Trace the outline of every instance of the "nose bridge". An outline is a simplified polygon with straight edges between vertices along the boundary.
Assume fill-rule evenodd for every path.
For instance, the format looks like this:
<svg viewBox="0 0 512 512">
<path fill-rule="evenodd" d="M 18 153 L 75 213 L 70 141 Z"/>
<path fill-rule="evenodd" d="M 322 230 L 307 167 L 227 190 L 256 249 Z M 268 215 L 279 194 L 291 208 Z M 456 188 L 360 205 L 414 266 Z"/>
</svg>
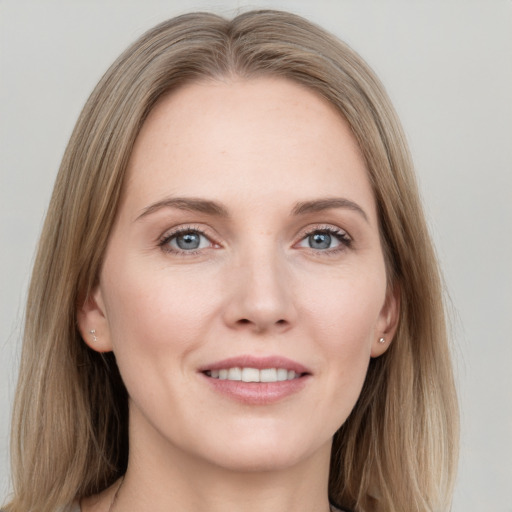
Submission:
<svg viewBox="0 0 512 512">
<path fill-rule="evenodd" d="M 261 236 L 258 243 L 249 245 L 240 251 L 236 266 L 231 277 L 234 288 L 227 310 L 227 321 L 234 326 L 248 326 L 256 331 L 262 331 L 277 327 L 281 329 L 292 324 L 294 320 L 294 312 L 289 271 L 286 264 L 285 256 L 271 236 Z"/>
</svg>

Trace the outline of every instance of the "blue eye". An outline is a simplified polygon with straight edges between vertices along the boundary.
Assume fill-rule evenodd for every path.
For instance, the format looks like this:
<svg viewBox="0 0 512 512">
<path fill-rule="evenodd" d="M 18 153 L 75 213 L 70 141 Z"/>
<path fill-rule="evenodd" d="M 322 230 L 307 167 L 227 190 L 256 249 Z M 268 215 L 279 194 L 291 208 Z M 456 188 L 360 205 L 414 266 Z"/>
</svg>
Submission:
<svg viewBox="0 0 512 512">
<path fill-rule="evenodd" d="M 329 233 L 321 232 L 317 232 L 307 237 L 308 241 L 309 247 L 315 249 L 327 249 L 331 248 L 332 238 L 333 238 Z M 336 242 L 340 242 L 336 240 Z"/>
<path fill-rule="evenodd" d="M 185 252 L 199 250 L 211 246 L 211 242 L 205 235 L 198 231 L 189 229 L 172 234 L 164 239 L 161 244 L 165 248 L 168 250 L 178 252 Z"/>
<path fill-rule="evenodd" d="M 351 241 L 350 237 L 342 230 L 337 230 L 330 228 L 332 229 L 318 229 L 313 231 L 308 234 L 300 241 L 299 246 L 316 250 L 323 251 L 341 248 L 343 246 L 347 247 L 350 245 Z"/>
</svg>

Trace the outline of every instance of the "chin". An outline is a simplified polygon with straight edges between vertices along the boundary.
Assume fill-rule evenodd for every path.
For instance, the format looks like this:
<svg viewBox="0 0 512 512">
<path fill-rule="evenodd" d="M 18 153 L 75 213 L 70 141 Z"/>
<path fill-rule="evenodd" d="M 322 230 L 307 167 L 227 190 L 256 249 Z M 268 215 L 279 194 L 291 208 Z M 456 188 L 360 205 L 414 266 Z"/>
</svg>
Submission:
<svg viewBox="0 0 512 512">
<path fill-rule="evenodd" d="M 262 454 L 261 452 L 256 454 L 238 454 L 225 458 L 219 466 L 228 471 L 240 473 L 261 473 L 282 471 L 290 469 L 300 463 L 302 459 L 297 453 L 292 454 L 274 453 L 266 453 Z"/>
<path fill-rule="evenodd" d="M 304 438 L 295 441 L 294 436 L 270 437 L 265 436 L 246 436 L 242 439 L 231 439 L 228 444 L 219 451 L 220 444 L 216 444 L 215 453 L 210 453 L 210 461 L 226 470 L 236 472 L 273 472 L 289 469 L 311 459 L 316 454 L 330 452 L 332 441 L 332 437 L 322 444 L 318 440 L 308 443 Z"/>
</svg>

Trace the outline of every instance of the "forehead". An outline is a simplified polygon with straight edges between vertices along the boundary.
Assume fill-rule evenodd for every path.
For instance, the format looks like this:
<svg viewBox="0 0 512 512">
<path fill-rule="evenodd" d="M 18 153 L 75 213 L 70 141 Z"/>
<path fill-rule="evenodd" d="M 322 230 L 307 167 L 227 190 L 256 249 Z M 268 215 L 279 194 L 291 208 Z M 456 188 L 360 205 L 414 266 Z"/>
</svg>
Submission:
<svg viewBox="0 0 512 512">
<path fill-rule="evenodd" d="M 353 194 L 366 203 L 374 201 L 365 166 L 356 141 L 346 121 L 331 104 L 307 88 L 285 79 L 277 78 L 259 78 L 249 80 L 215 81 L 194 83 L 184 86 L 161 99 L 148 116 L 136 141 L 129 163 L 127 192 L 142 203 L 154 200 L 156 195 L 215 195 L 228 200 L 246 195 L 261 198 L 281 192 L 283 200 L 289 195 L 295 194 L 299 200 L 307 200 L 309 195 Z"/>
</svg>

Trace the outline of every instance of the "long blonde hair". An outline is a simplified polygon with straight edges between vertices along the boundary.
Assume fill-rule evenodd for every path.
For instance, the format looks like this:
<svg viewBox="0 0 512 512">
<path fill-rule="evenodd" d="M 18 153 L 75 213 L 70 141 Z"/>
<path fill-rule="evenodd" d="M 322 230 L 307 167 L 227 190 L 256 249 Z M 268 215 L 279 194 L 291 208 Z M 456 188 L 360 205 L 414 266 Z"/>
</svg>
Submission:
<svg viewBox="0 0 512 512">
<path fill-rule="evenodd" d="M 379 212 L 381 235 L 386 257 L 389 286 L 400 288 L 401 306 L 398 331 L 388 352 L 371 362 L 361 396 L 347 421 L 335 435 L 332 451 L 329 490 L 332 502 L 355 511 L 441 511 L 449 509 L 457 458 L 458 417 L 438 267 L 422 211 L 409 153 L 399 122 L 380 82 L 357 54 L 325 31 L 297 16 L 279 11 L 252 11 L 229 20 L 205 12 L 186 15 L 166 21 L 146 33 L 117 59 L 96 87 L 82 111 L 63 158 L 38 249 L 28 299 L 22 356 L 12 427 L 13 497 L 6 510 L 13 512 L 51 512 L 74 499 L 97 493 L 113 483 L 126 469 L 128 454 L 127 395 L 112 354 L 101 355 L 87 348 L 77 329 L 76 309 L 96 283 L 107 241 L 117 210 L 127 164 L 135 140 L 148 113 L 162 95 L 189 82 L 206 78 L 278 76 L 303 84 L 333 104 L 350 125 L 366 162 Z"/>
</svg>

